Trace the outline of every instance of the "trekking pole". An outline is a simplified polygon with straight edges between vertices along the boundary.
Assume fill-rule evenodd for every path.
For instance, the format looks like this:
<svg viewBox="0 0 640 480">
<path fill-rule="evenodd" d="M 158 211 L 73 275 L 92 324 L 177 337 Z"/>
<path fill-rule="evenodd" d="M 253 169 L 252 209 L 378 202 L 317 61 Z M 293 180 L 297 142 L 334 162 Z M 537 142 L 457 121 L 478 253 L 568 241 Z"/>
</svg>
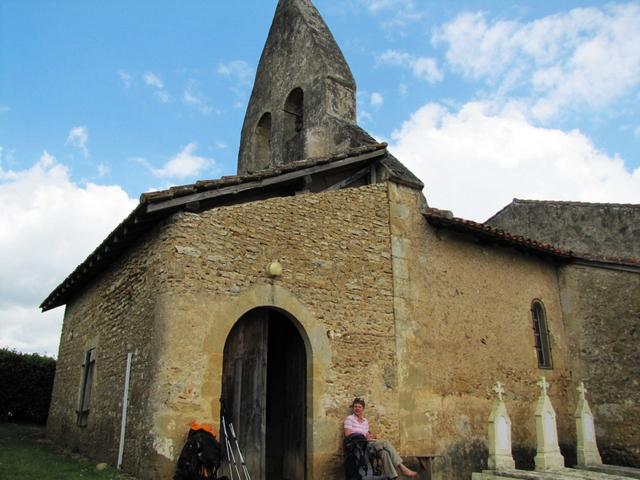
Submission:
<svg viewBox="0 0 640 480">
<path fill-rule="evenodd" d="M 229 471 L 230 480 L 234 480 L 233 470 L 232 465 L 232 461 L 230 455 L 230 444 L 226 430 L 225 423 L 224 415 L 222 415 L 222 428 L 224 437 L 226 457 Z"/>
<path fill-rule="evenodd" d="M 241 476 L 236 462 L 235 457 L 227 431 L 225 414 L 226 410 L 224 400 L 220 397 L 221 411 L 221 417 L 223 430 L 225 438 L 225 444 L 229 469 L 229 473 L 232 480 L 234 479 L 233 470 L 231 465 L 232 461 L 235 468 L 239 480 L 241 480 Z"/>
<path fill-rule="evenodd" d="M 231 462 L 233 461 L 233 466 L 234 466 L 239 480 L 241 480 L 241 476 L 239 471 L 235 457 L 227 432 L 226 423 L 224 414 L 223 413 L 222 418 L 223 429 L 225 437 L 225 444 L 226 448 L 229 467 L 229 472 L 232 480 L 234 478 L 233 474 L 233 470 L 231 466 Z"/>
<path fill-rule="evenodd" d="M 242 465 L 246 480 L 251 480 L 245 461 L 240 449 L 237 437 L 234 430 L 233 424 L 229 421 L 229 426 L 231 431 L 232 437 L 235 442 L 239 457 Z"/>
</svg>

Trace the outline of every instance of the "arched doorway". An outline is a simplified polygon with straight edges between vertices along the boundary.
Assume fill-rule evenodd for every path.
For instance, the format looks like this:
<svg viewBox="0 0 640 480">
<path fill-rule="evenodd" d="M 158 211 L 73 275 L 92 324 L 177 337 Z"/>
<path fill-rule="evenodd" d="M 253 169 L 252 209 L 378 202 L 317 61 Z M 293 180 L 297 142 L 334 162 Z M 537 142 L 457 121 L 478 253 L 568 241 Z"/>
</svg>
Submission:
<svg viewBox="0 0 640 480">
<path fill-rule="evenodd" d="M 300 480 L 306 478 L 306 471 L 307 359 L 305 344 L 295 324 L 284 312 L 271 308 L 264 307 L 251 310 L 242 316 L 234 326 L 228 336 L 224 347 L 222 393 L 228 416 L 233 422 L 252 480 Z"/>
</svg>

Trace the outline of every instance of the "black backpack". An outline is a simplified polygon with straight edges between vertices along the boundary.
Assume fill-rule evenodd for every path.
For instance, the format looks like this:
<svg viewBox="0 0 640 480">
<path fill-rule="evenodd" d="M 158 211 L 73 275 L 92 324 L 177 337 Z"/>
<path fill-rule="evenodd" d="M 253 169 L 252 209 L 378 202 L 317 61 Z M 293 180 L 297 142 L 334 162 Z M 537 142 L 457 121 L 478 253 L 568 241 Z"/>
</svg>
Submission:
<svg viewBox="0 0 640 480">
<path fill-rule="evenodd" d="M 372 461 L 375 453 L 369 450 L 367 438 L 361 434 L 352 434 L 345 437 L 344 442 L 343 440 L 345 480 L 388 480 L 388 477 L 382 476 L 375 470 Z"/>
<path fill-rule="evenodd" d="M 215 436 L 209 432 L 201 429 L 191 429 L 178 461 L 176 472 L 174 476 L 174 480 L 209 480 L 217 478 L 217 472 L 220 466 L 222 458 L 222 451 L 220 443 L 216 440 Z"/>
</svg>

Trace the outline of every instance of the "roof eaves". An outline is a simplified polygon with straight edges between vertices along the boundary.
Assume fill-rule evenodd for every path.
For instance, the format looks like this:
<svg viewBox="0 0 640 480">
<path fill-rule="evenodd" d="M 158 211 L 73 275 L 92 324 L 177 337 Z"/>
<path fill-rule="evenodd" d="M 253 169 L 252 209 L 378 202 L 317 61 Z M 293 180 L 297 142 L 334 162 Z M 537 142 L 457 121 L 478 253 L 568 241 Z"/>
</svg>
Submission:
<svg viewBox="0 0 640 480">
<path fill-rule="evenodd" d="M 553 200 L 518 199 L 517 198 L 513 200 L 512 204 L 551 206 L 583 207 L 593 207 L 632 208 L 640 208 L 640 204 L 622 203 L 609 203 L 587 202 L 575 201 Z"/>
<path fill-rule="evenodd" d="M 141 194 L 139 203 L 133 210 L 67 278 L 54 289 L 40 305 L 42 311 L 50 310 L 66 303 L 73 294 L 80 289 L 82 284 L 94 276 L 138 238 L 140 234 L 150 229 L 158 219 L 180 207 L 194 201 L 193 196 L 209 191 L 224 193 L 224 189 L 245 184 L 247 189 L 259 188 L 268 184 L 278 184 L 278 177 L 297 172 L 302 176 L 307 175 L 307 169 L 322 165 L 327 165 L 327 170 L 336 167 L 351 159 L 353 163 L 370 160 L 386 154 L 387 143 L 378 143 L 355 148 L 332 156 L 304 160 L 283 166 L 277 169 L 265 170 L 242 176 L 228 176 L 215 180 L 200 181 L 193 184 L 175 187 L 162 191 Z M 171 209 L 156 208 L 150 209 L 150 205 L 169 204 Z"/>
<path fill-rule="evenodd" d="M 607 267 L 614 266 L 623 267 L 618 269 L 636 272 L 640 272 L 640 259 L 633 257 L 617 257 L 596 255 L 585 253 L 580 253 L 574 252 L 573 254 L 576 263 L 585 265 Z"/>
<path fill-rule="evenodd" d="M 346 154 L 342 154 L 309 161 L 297 162 L 286 167 L 268 171 L 258 179 L 254 179 L 255 175 L 248 177 L 235 177 L 238 181 L 225 183 L 194 190 L 189 190 L 183 195 L 176 196 L 170 194 L 164 197 L 158 196 L 147 202 L 146 212 L 150 213 L 168 209 L 173 209 L 189 203 L 209 200 L 226 195 L 235 194 L 255 189 L 276 185 L 312 174 L 366 161 L 371 160 L 386 154 L 386 144 L 377 144 L 351 150 Z"/>
<path fill-rule="evenodd" d="M 452 229 L 468 233 L 480 238 L 494 242 L 499 244 L 523 249 L 530 252 L 567 260 L 572 258 L 572 252 L 568 251 L 564 251 L 550 244 L 538 241 L 504 231 L 490 226 L 485 223 L 481 223 L 452 216 L 452 212 L 430 208 L 423 210 L 423 214 L 429 223 L 433 225 Z"/>
<path fill-rule="evenodd" d="M 640 273 L 640 259 L 629 257 L 612 257 L 592 255 L 587 253 L 580 253 L 561 249 L 550 244 L 510 233 L 486 224 L 454 217 L 450 211 L 427 208 L 422 212 L 428 222 L 435 226 L 442 227 L 464 232 L 496 243 L 526 250 L 530 252 L 547 256 L 560 260 L 594 267 L 628 271 Z"/>
<path fill-rule="evenodd" d="M 125 249 L 132 240 L 132 236 L 137 236 L 134 226 L 142 224 L 145 216 L 144 205 L 139 203 L 132 211 L 100 244 L 94 251 L 87 256 L 85 260 L 72 271 L 47 297 L 39 306 L 43 312 L 55 308 L 64 304 L 63 299 L 67 298 L 68 293 L 78 288 L 79 283 L 91 277 L 99 270 L 102 265 Z"/>
</svg>

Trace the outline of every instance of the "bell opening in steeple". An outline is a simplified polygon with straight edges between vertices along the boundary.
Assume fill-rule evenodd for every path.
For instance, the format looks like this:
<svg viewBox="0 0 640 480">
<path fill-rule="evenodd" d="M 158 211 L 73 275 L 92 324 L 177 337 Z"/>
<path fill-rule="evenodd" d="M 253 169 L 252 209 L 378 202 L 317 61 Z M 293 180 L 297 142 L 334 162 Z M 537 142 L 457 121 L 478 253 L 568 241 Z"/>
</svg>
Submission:
<svg viewBox="0 0 640 480">
<path fill-rule="evenodd" d="M 356 132 L 356 86 L 351 72 L 334 38 L 311 0 L 279 0 L 267 41 L 262 53 L 242 130 L 238 159 L 238 171 L 240 175 L 266 168 L 274 168 L 306 158 L 330 155 L 361 144 L 361 139 Z M 264 117 L 265 112 L 270 112 L 271 125 Z"/>
<path fill-rule="evenodd" d="M 304 119 L 304 91 L 300 88 L 296 88 L 291 91 L 286 100 L 283 108 L 284 116 L 284 126 L 283 130 L 285 151 L 284 163 L 297 160 L 304 158 L 304 139 L 303 135 Z"/>
<path fill-rule="evenodd" d="M 261 170 L 270 168 L 272 160 L 272 149 L 271 145 L 272 123 L 271 113 L 268 112 L 263 114 L 258 123 L 254 135 L 254 150 L 255 166 L 256 170 Z"/>
</svg>

